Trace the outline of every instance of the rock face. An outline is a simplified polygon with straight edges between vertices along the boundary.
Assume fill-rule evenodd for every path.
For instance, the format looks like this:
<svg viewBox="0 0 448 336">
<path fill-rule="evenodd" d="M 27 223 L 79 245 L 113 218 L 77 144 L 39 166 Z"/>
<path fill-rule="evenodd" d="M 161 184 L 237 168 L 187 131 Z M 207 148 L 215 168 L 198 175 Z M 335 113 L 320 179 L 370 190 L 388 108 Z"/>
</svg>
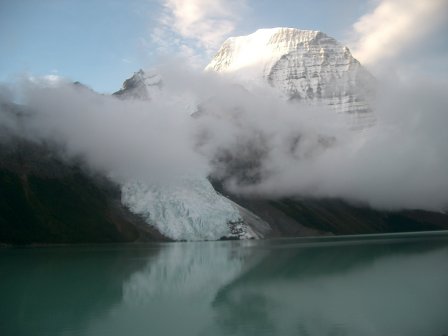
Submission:
<svg viewBox="0 0 448 336">
<path fill-rule="evenodd" d="M 346 113 L 352 117 L 354 124 L 360 127 L 367 127 L 373 124 L 375 119 L 368 103 L 368 98 L 372 93 L 374 79 L 351 54 L 348 48 L 340 44 L 334 39 L 319 31 L 300 30 L 292 28 L 274 28 L 272 29 L 261 29 L 250 35 L 230 38 L 226 40 L 206 69 L 226 74 L 235 78 L 247 84 L 264 81 L 276 88 L 288 99 L 298 99 L 312 104 L 323 103 L 329 106 L 337 112 Z"/>
<path fill-rule="evenodd" d="M 124 81 L 122 88 L 118 91 L 113 94 L 118 97 L 126 99 L 134 99 L 147 100 L 151 99 L 151 97 L 159 92 L 162 85 L 161 77 L 157 74 L 146 72 L 140 69 L 139 71 L 135 72 L 133 76 Z"/>
<path fill-rule="evenodd" d="M 34 143 L 16 138 L 0 140 L 0 244 L 19 244 L 88 243 L 135 242 L 169 240 L 152 227 L 146 224 L 144 220 L 130 212 L 120 201 L 120 189 L 113 183 L 104 177 L 88 173 L 80 164 L 67 162 L 58 158 L 55 150 L 51 146 Z"/>
</svg>

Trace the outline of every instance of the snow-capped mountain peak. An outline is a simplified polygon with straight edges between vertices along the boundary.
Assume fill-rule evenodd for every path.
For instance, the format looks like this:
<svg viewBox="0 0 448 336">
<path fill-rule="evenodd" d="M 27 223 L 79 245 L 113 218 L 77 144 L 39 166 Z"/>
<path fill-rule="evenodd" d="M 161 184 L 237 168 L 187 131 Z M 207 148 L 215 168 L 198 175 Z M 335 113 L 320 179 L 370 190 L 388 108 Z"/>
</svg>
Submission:
<svg viewBox="0 0 448 336">
<path fill-rule="evenodd" d="M 364 127 L 371 125 L 375 120 L 371 109 L 368 104 L 368 98 L 371 93 L 374 83 L 374 79 L 369 73 L 351 54 L 348 48 L 329 36 L 319 31 L 303 30 L 292 28 L 272 28 L 270 29 L 260 29 L 248 36 L 231 37 L 225 41 L 206 69 L 228 75 L 244 83 L 264 82 L 279 90 L 288 99 L 297 99 L 314 104 L 321 103 L 328 105 L 337 112 L 349 113 L 356 121 L 357 126 Z"/>
<path fill-rule="evenodd" d="M 292 28 L 273 28 L 269 29 L 260 29 L 250 35 L 237 37 L 229 37 L 223 44 L 217 54 L 206 68 L 206 70 L 212 70 L 220 72 L 233 72 L 238 70 L 256 65 L 262 65 L 257 70 L 264 72 L 269 71 L 273 64 L 279 60 L 281 56 L 297 48 L 298 44 L 303 43 L 308 43 L 314 39 L 321 32 L 308 30 L 300 30 Z"/>
</svg>

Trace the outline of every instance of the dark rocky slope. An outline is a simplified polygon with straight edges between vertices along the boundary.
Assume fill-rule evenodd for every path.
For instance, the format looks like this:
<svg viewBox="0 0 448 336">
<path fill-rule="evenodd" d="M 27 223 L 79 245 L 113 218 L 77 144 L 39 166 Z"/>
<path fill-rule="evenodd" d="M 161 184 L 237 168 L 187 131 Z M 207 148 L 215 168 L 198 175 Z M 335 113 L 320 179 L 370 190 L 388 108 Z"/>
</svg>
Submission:
<svg viewBox="0 0 448 336">
<path fill-rule="evenodd" d="M 99 243 L 167 240 L 161 234 L 149 226 L 139 217 L 129 212 L 120 202 L 120 189 L 110 181 L 87 171 L 80 163 L 66 162 L 57 157 L 49 145 L 38 144 L 16 139 L 2 140 L 0 144 L 0 244 L 40 244 L 63 243 Z"/>
<path fill-rule="evenodd" d="M 260 217 L 273 227 L 272 235 L 281 237 L 286 236 L 304 236 L 328 234 L 343 235 L 419 231 L 448 230 L 448 215 L 444 213 L 439 213 L 420 210 L 394 211 L 380 211 L 364 206 L 358 206 L 336 199 L 281 199 L 277 200 L 255 199 L 250 199 L 229 195 L 231 199 Z"/>
</svg>

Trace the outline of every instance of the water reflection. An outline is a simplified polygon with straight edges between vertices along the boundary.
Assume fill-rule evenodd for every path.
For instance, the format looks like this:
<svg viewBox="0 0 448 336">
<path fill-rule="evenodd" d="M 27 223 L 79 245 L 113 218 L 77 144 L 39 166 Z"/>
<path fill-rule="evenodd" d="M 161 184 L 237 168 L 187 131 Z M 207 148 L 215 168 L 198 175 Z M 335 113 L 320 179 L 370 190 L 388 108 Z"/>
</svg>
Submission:
<svg viewBox="0 0 448 336">
<path fill-rule="evenodd" d="M 261 330 L 257 334 L 294 335 L 442 335 L 447 334 L 448 326 L 447 312 L 448 304 L 448 250 L 447 246 L 438 248 L 420 243 L 415 245 L 400 244 L 394 245 L 354 246 L 333 247 L 274 253 L 234 283 L 219 292 L 213 304 L 216 314 L 216 319 L 224 331 L 223 334 L 247 335 L 249 330 L 255 332 L 258 325 L 252 321 L 262 319 L 267 326 L 265 330 Z M 233 322 L 242 315 L 246 316 L 239 325 Z M 419 252 L 415 253 L 415 247 Z"/>
<path fill-rule="evenodd" d="M 145 335 L 149 332 L 153 335 L 210 335 L 204 332 L 211 328 L 210 324 L 214 324 L 214 312 L 211 306 L 219 289 L 224 287 L 232 282 L 262 260 L 268 252 L 263 250 L 257 253 L 250 247 L 257 243 L 250 241 L 244 242 L 215 242 L 167 244 L 161 249 L 156 257 L 150 259 L 144 269 L 134 274 L 123 285 L 123 304 L 115 308 L 109 319 L 101 321 L 92 326 L 89 335 L 98 335 L 105 334 L 122 335 L 132 330 L 132 335 Z M 115 325 L 113 330 L 109 329 L 111 324 Z"/>
<path fill-rule="evenodd" d="M 17 335 L 72 335 L 325 335 L 395 335 L 412 336 L 431 335 L 440 336 L 448 334 L 448 237 L 439 240 L 428 237 L 419 240 L 338 242 L 307 244 L 295 240 L 248 242 L 177 243 L 125 248 L 93 250 L 87 253 L 60 251 L 56 254 L 48 250 L 45 256 L 24 253 L 14 257 L 14 265 L 0 256 L 0 266 L 8 266 L 10 293 L 6 293 L 3 280 L 0 294 L 7 294 L 7 305 L 0 303 L 3 309 L 0 316 L 13 318 L 3 326 L 16 327 Z"/>
<path fill-rule="evenodd" d="M 56 248 L 19 249 L 6 249 L 0 250 L 0 335 L 28 336 L 33 335 L 58 335 L 79 330 L 84 330 L 91 320 L 95 320 L 107 314 L 111 307 L 120 303 L 123 298 L 122 284 L 127 280 L 130 275 L 141 269 L 147 264 L 147 259 L 158 253 L 158 248 L 148 248 L 144 249 L 107 247 L 98 248 L 92 247 L 58 247 Z"/>
</svg>

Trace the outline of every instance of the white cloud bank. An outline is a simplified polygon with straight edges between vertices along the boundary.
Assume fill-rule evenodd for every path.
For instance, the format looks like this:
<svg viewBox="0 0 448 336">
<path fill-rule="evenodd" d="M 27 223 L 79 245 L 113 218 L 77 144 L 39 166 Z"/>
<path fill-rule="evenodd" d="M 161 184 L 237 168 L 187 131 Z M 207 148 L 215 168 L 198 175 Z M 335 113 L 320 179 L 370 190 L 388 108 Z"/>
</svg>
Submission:
<svg viewBox="0 0 448 336">
<path fill-rule="evenodd" d="M 44 87 L 37 81 L 24 84 L 18 92 L 30 108 L 30 113 L 15 130 L 19 135 L 40 141 L 55 141 L 63 145 L 64 155 L 70 157 L 84 157 L 92 168 L 105 172 L 114 171 L 125 180 L 135 178 L 151 180 L 166 177 L 171 180 L 180 174 L 200 174 L 223 178 L 227 187 L 237 193 L 268 198 L 287 197 L 336 197 L 382 209 L 422 209 L 444 211 L 448 210 L 448 133 L 445 128 L 448 123 L 446 82 L 418 81 L 409 83 L 389 80 L 382 82 L 375 108 L 378 122 L 376 126 L 361 133 L 350 131 L 342 116 L 332 113 L 324 107 L 311 107 L 282 100 L 268 88 L 247 90 L 213 74 L 192 71 L 171 64 L 160 69 L 164 82 L 163 93 L 149 102 L 123 101 L 113 97 L 100 95 L 68 83 Z M 200 104 L 199 113 L 193 119 L 184 103 L 175 98 L 181 95 L 194 96 Z M 12 128 L 14 124 L 6 111 L 0 114 L 0 126 Z M 0 90 L 1 101 L 6 102 L 13 96 L 10 90 Z"/>
<path fill-rule="evenodd" d="M 361 17 L 353 26 L 352 49 L 354 56 L 359 59 L 362 64 L 369 65 L 375 65 L 390 59 L 401 55 L 409 48 L 415 47 L 420 41 L 433 33 L 442 25 L 448 21 L 448 0 L 381 0 L 373 11 Z M 447 38 L 442 35 L 441 38 Z"/>
</svg>

